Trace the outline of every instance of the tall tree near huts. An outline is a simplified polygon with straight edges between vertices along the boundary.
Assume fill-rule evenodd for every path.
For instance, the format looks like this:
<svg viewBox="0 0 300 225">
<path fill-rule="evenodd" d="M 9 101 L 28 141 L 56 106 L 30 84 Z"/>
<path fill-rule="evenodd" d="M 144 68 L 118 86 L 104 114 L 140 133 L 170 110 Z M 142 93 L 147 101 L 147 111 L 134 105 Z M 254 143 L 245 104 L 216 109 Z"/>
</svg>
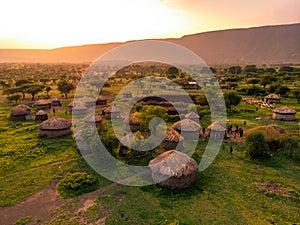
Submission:
<svg viewBox="0 0 300 225">
<path fill-rule="evenodd" d="M 74 85 L 71 83 L 65 80 L 61 80 L 60 82 L 59 80 L 58 86 L 58 90 L 63 94 L 64 94 L 66 99 L 68 99 L 68 94 L 74 89 Z"/>
</svg>

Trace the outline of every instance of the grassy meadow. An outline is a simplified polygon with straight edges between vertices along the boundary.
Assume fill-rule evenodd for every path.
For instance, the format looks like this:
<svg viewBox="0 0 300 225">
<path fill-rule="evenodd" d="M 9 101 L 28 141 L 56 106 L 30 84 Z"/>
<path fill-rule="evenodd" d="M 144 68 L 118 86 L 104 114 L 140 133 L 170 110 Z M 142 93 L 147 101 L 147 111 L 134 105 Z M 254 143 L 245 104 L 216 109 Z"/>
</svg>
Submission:
<svg viewBox="0 0 300 225">
<path fill-rule="evenodd" d="M 15 104 L 1 97 L 0 102 L 0 207 L 5 207 L 17 205 L 25 199 L 42 190 L 55 180 L 61 180 L 68 174 L 78 172 L 85 172 L 97 178 L 97 184 L 76 193 L 77 197 L 67 197 L 67 203 L 53 209 L 50 220 L 38 221 L 34 220 L 34 215 L 27 215 L 14 223 L 17 224 L 47 224 L 51 225 L 74 224 L 100 224 L 99 219 L 107 224 L 134 224 L 138 225 L 147 224 L 183 225 L 198 224 L 217 224 L 221 225 L 244 224 L 267 225 L 272 224 L 289 225 L 300 224 L 300 149 L 295 150 L 292 159 L 287 151 L 274 152 L 272 159 L 255 160 L 245 157 L 244 144 L 243 140 L 225 140 L 214 162 L 204 171 L 198 173 L 198 181 L 191 187 L 181 190 L 171 190 L 155 185 L 140 187 L 123 186 L 118 184 L 114 185 L 106 179 L 95 173 L 83 159 L 76 147 L 75 141 L 71 135 L 54 139 L 42 139 L 38 137 L 38 121 L 25 121 L 15 122 L 9 121 L 10 110 Z M 296 110 L 297 121 L 289 122 L 269 120 L 269 119 L 256 120 L 257 117 L 270 116 L 273 110 L 267 108 L 260 108 L 256 110 L 257 105 L 250 105 L 243 102 L 233 108 L 227 115 L 230 124 L 248 129 L 269 124 L 276 124 L 282 126 L 295 137 L 299 137 L 300 106 L 294 97 L 283 97 L 281 105 L 287 105 Z M 83 213 L 78 213 L 79 200 L 84 194 L 99 188 L 104 190 L 90 199 L 95 205 L 88 206 Z M 57 108 L 56 115 L 66 118 L 71 120 L 71 113 L 65 114 L 68 104 L 72 99 L 72 92 L 69 100 L 62 99 L 63 107 Z M 199 163 L 206 147 L 207 140 L 199 142 L 192 157 Z M 121 91 L 122 84 L 104 88 L 102 94 L 110 98 Z M 157 154 L 155 152 L 141 159 L 129 159 L 127 163 L 136 165 L 145 164 Z M 204 113 L 200 120 L 201 125 L 206 127 L 211 123 L 207 105 L 201 108 Z M 60 94 L 54 87 L 50 94 L 61 98 Z M 31 100 L 27 98 L 19 102 L 29 104 Z M 231 146 L 234 150 L 232 155 L 228 152 Z M 261 184 L 269 182 L 270 188 Z M 59 193 L 65 198 L 69 193 Z M 111 129 L 107 121 L 103 122 Z M 271 186 L 276 183 L 280 186 Z"/>
</svg>

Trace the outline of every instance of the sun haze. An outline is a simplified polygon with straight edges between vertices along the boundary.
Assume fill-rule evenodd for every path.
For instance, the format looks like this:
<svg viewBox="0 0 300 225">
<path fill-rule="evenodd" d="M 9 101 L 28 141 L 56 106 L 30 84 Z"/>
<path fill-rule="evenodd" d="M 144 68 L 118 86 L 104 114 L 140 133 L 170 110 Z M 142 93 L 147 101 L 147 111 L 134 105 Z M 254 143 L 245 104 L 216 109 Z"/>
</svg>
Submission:
<svg viewBox="0 0 300 225">
<path fill-rule="evenodd" d="M 197 33 L 205 31 L 238 27 L 247 27 L 274 24 L 295 23 L 300 21 L 298 10 L 300 6 L 300 1 L 294 0 L 287 0 L 243 1 L 231 0 L 227 1 L 219 0 L 210 1 L 206 0 L 104 0 L 71 1 L 47 0 L 42 1 L 36 0 L 12 0 L 0 2 L 1 11 L 0 49 L 21 48 L 50 48 L 97 43 L 118 42 L 133 40 L 156 38 L 179 37 L 186 34 Z"/>
</svg>

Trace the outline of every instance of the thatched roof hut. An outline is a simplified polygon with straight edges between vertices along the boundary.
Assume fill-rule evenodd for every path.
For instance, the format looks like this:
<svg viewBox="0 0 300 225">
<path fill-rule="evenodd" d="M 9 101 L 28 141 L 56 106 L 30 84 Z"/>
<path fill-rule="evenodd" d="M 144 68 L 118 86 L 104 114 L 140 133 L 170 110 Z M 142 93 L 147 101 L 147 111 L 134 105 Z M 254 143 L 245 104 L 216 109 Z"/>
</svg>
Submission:
<svg viewBox="0 0 300 225">
<path fill-rule="evenodd" d="M 149 152 L 145 151 L 138 151 L 130 148 L 130 143 L 135 136 L 133 133 L 129 133 L 131 134 L 128 134 L 122 138 L 121 137 L 119 149 L 119 154 L 120 156 L 128 159 L 131 158 L 139 158 L 144 156 Z M 141 138 L 142 139 L 144 139 L 143 135 Z"/>
<path fill-rule="evenodd" d="M 94 107 L 96 104 L 96 99 L 89 97 L 83 96 L 85 97 L 80 98 L 78 101 L 82 103 L 87 107 Z"/>
<path fill-rule="evenodd" d="M 192 120 L 188 119 L 183 119 L 173 124 L 171 127 L 177 131 L 183 136 L 185 140 L 198 140 L 200 136 L 203 136 L 202 129 L 201 125 Z"/>
<path fill-rule="evenodd" d="M 262 133 L 271 151 L 272 150 L 276 150 L 280 148 L 280 140 L 284 137 L 288 136 L 289 134 L 285 129 L 277 125 L 273 124 L 269 125 L 256 127 L 248 130 L 248 131 L 245 132 L 245 137 L 250 134 L 253 133 L 258 132 Z"/>
<path fill-rule="evenodd" d="M 120 111 L 117 107 L 113 106 L 111 106 L 107 108 L 104 111 L 104 115 L 106 119 L 116 119 L 120 118 Z"/>
<path fill-rule="evenodd" d="M 29 106 L 21 104 L 21 105 L 16 106 L 11 109 L 11 113 L 10 120 L 15 121 L 24 121 L 26 119 L 26 115 L 30 114 L 31 110 L 31 108 Z"/>
<path fill-rule="evenodd" d="M 107 105 L 107 99 L 104 97 L 103 96 L 99 96 L 96 101 L 96 105 L 101 105 L 99 106 Z"/>
<path fill-rule="evenodd" d="M 160 155 L 149 162 L 149 166 L 152 171 L 152 177 L 155 182 L 162 186 L 173 189 L 179 189 L 188 187 L 197 181 L 197 177 L 198 165 L 195 160 L 194 160 L 187 155 L 181 152 L 174 150 L 169 151 L 165 152 Z"/>
<path fill-rule="evenodd" d="M 184 139 L 176 130 L 170 127 L 168 127 L 165 136 L 164 140 L 162 144 L 163 144 L 164 149 L 168 150 L 175 149 L 183 149 L 183 143 L 182 143 Z"/>
<path fill-rule="evenodd" d="M 83 122 L 84 121 L 86 125 L 95 125 L 98 126 L 96 127 L 101 126 L 102 122 L 102 117 L 99 115 L 91 114 L 83 118 Z"/>
<path fill-rule="evenodd" d="M 200 116 L 196 113 L 192 111 L 191 112 L 185 115 L 185 118 L 192 120 L 196 122 L 200 122 L 199 121 Z"/>
<path fill-rule="evenodd" d="M 71 132 L 71 123 L 67 120 L 63 118 L 59 118 L 59 117 L 54 116 L 41 123 L 38 127 L 40 131 L 39 135 L 40 137 L 49 138 L 54 138 L 62 136 L 69 135 Z"/>
<path fill-rule="evenodd" d="M 73 101 L 69 103 L 68 108 L 69 112 L 71 112 L 75 115 L 80 115 L 85 113 L 87 109 L 87 107 L 86 107 L 84 102 L 78 101 Z"/>
<path fill-rule="evenodd" d="M 221 122 L 217 121 L 214 122 L 210 125 L 207 127 L 209 133 L 208 134 L 212 139 L 216 139 L 218 140 L 224 138 L 226 134 L 226 128 Z"/>
<path fill-rule="evenodd" d="M 132 98 L 132 93 L 129 91 L 124 91 L 122 95 L 124 99 L 125 98 Z"/>
<path fill-rule="evenodd" d="M 138 113 L 136 112 L 132 114 L 130 114 L 130 116 L 125 118 L 124 120 L 125 126 L 125 130 L 129 131 L 134 132 L 138 131 L 140 128 L 140 119 L 138 117 Z"/>
<path fill-rule="evenodd" d="M 54 107 L 58 107 L 62 106 L 62 105 L 59 99 L 58 98 L 54 98 L 53 100 L 52 98 L 51 105 Z"/>
<path fill-rule="evenodd" d="M 149 89 L 148 88 L 144 88 L 142 91 L 142 94 L 149 94 Z"/>
<path fill-rule="evenodd" d="M 36 108 L 36 110 L 43 110 L 50 109 L 51 107 L 51 103 L 47 100 L 39 100 L 35 102 L 34 105 Z"/>
<path fill-rule="evenodd" d="M 282 107 L 281 107 L 273 110 L 272 119 L 277 120 L 287 121 L 291 121 L 296 120 L 296 111 L 286 106 Z"/>
<path fill-rule="evenodd" d="M 280 103 L 281 97 L 278 95 L 274 93 L 273 93 L 269 94 L 269 95 L 265 97 L 266 101 L 266 103 L 270 104 L 274 103 L 278 104 L 276 103 Z"/>
<path fill-rule="evenodd" d="M 47 113 L 43 110 L 39 110 L 35 115 L 35 120 L 39 120 L 43 121 L 48 119 L 48 117 Z"/>
</svg>

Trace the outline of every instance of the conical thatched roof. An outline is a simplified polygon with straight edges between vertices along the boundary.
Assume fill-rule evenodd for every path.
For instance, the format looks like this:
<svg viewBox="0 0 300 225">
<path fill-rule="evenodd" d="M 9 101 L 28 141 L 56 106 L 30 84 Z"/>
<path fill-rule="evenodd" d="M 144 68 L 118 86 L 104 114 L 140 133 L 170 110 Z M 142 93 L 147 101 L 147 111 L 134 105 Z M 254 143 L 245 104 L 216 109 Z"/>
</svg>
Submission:
<svg viewBox="0 0 300 225">
<path fill-rule="evenodd" d="M 199 119 L 200 117 L 198 114 L 192 111 L 184 116 L 186 117 L 184 118 L 193 119 Z"/>
<path fill-rule="evenodd" d="M 40 110 L 35 114 L 41 116 L 47 115 L 47 114 L 44 110 Z"/>
<path fill-rule="evenodd" d="M 83 118 L 83 120 L 84 122 L 93 123 L 101 122 L 102 121 L 102 117 L 99 115 L 91 114 Z"/>
<path fill-rule="evenodd" d="M 223 132 L 227 130 L 226 129 L 221 122 L 217 121 L 214 122 L 210 125 L 208 127 L 209 130 L 219 131 Z"/>
<path fill-rule="evenodd" d="M 82 110 L 86 110 L 87 108 L 84 103 L 75 103 L 77 104 L 73 105 L 73 110 L 76 111 L 77 110 L 78 111 Z"/>
<path fill-rule="evenodd" d="M 71 127 L 71 123 L 67 120 L 63 118 L 59 118 L 59 117 L 54 116 L 41 123 L 38 127 L 41 130 L 63 130 Z"/>
<path fill-rule="evenodd" d="M 39 100 L 34 103 L 35 106 L 44 105 L 48 105 L 51 103 L 47 100 L 42 100 L 44 99 L 40 100 Z"/>
<path fill-rule="evenodd" d="M 51 100 L 53 101 L 59 101 L 61 100 L 56 97 Z"/>
<path fill-rule="evenodd" d="M 28 115 L 30 113 L 31 109 L 29 106 L 21 104 L 21 105 L 16 106 L 11 109 L 11 115 L 13 116 L 17 116 Z"/>
<path fill-rule="evenodd" d="M 94 98 L 83 96 L 85 97 L 80 98 L 79 101 L 85 103 L 95 103 L 96 101 L 96 99 L 92 99 Z"/>
<path fill-rule="evenodd" d="M 267 142 L 277 141 L 281 139 L 283 137 L 288 135 L 288 133 L 286 130 L 279 126 L 274 124 L 270 124 L 272 125 L 260 126 L 256 127 L 248 130 L 248 131 L 245 132 L 245 136 L 246 136 L 252 133 L 256 132 L 260 132 L 262 133 L 264 137 Z"/>
<path fill-rule="evenodd" d="M 171 150 L 163 153 L 149 162 L 149 166 L 151 169 L 153 173 L 162 175 L 163 176 L 175 177 L 178 178 L 189 175 L 196 172 L 198 170 L 198 166 L 197 162 L 184 153 L 175 150 Z"/>
<path fill-rule="evenodd" d="M 103 111 L 106 113 L 119 113 L 120 111 L 118 108 L 114 106 L 111 106 L 107 108 Z"/>
<path fill-rule="evenodd" d="M 129 146 L 130 141 L 131 141 L 134 136 L 134 134 L 132 133 L 128 134 L 126 136 L 122 137 L 120 141 L 122 145 L 127 146 Z"/>
<path fill-rule="evenodd" d="M 131 125 L 139 125 L 140 123 L 140 119 L 138 117 L 138 113 L 136 112 L 132 114 L 130 114 L 129 119 L 127 116 L 124 120 L 125 123 L 129 123 Z"/>
<path fill-rule="evenodd" d="M 170 142 L 174 142 L 179 143 L 177 142 L 183 141 L 184 138 L 180 135 L 177 131 L 170 127 L 168 127 L 165 137 L 165 140 Z"/>
<path fill-rule="evenodd" d="M 269 98 L 276 99 L 280 100 L 282 98 L 280 96 L 274 93 L 272 93 L 268 95 L 267 94 L 266 99 Z"/>
<path fill-rule="evenodd" d="M 296 111 L 286 106 L 282 107 L 281 107 L 273 110 L 273 113 L 282 114 L 288 114 L 286 115 L 291 114 L 296 114 Z"/>
<path fill-rule="evenodd" d="M 171 127 L 176 130 L 191 132 L 195 132 L 200 130 L 202 129 L 201 125 L 197 123 L 192 120 L 188 119 L 184 119 L 182 120 L 181 120 L 173 124 Z"/>
</svg>

